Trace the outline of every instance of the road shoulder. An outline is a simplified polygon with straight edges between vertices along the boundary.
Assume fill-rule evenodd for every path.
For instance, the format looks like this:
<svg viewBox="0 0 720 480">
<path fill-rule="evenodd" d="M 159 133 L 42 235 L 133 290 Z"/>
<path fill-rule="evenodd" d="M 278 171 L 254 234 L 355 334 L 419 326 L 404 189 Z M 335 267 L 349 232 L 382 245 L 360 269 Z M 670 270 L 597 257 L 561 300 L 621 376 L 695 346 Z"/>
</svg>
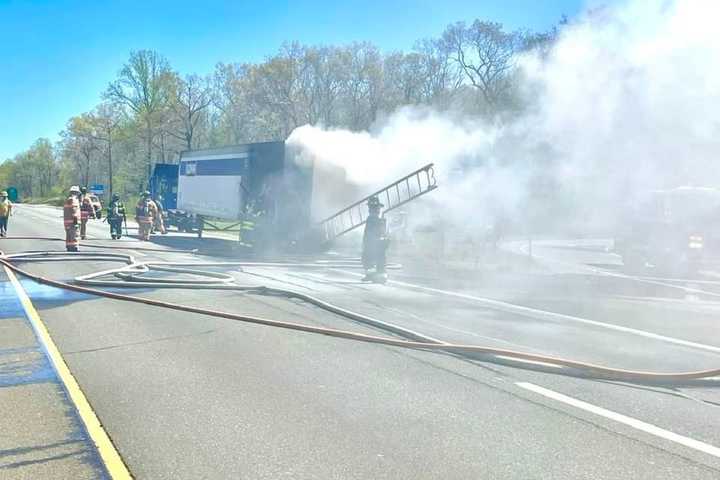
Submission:
<svg viewBox="0 0 720 480">
<path fill-rule="evenodd" d="M 0 431 L 0 477 L 4 479 L 25 479 L 58 478 L 88 479 L 109 478 L 96 450 L 66 393 L 42 346 L 34 334 L 13 286 L 4 271 L 0 270 L 0 416 L 2 427 Z"/>
</svg>

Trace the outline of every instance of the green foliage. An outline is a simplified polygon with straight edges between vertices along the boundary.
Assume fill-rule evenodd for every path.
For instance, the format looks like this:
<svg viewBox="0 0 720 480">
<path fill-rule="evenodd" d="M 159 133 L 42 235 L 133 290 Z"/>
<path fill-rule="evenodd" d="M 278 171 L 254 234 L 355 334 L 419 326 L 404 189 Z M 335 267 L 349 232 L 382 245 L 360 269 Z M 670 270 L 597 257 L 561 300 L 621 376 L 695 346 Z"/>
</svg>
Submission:
<svg viewBox="0 0 720 480">
<path fill-rule="evenodd" d="M 4 190 L 5 189 L 11 186 L 10 181 L 12 175 L 12 171 L 14 167 L 14 163 L 9 160 L 0 164 L 0 188 Z"/>
<path fill-rule="evenodd" d="M 517 113 L 525 105 L 518 93 L 515 65 L 516 55 L 531 49 L 544 50 L 556 39 L 557 29 L 542 33 L 508 32 L 498 23 L 478 20 L 469 25 L 458 23 L 448 26 L 441 38 L 420 40 L 412 51 L 384 53 L 367 41 L 341 46 L 311 46 L 288 42 L 262 63 L 219 63 L 210 76 L 183 75 L 173 70 L 165 57 L 152 50 L 133 51 L 103 94 L 104 101 L 91 111 L 70 118 L 56 146 L 42 138 L 10 160 L 0 164 L 0 185 L 16 185 L 22 197 L 47 199 L 63 197 L 69 186 L 99 183 L 129 199 L 145 188 L 153 163 L 175 163 L 183 150 L 259 141 L 283 140 L 296 128 L 309 123 L 358 130 L 369 129 L 376 120 L 404 105 L 424 105 L 499 118 Z"/>
</svg>

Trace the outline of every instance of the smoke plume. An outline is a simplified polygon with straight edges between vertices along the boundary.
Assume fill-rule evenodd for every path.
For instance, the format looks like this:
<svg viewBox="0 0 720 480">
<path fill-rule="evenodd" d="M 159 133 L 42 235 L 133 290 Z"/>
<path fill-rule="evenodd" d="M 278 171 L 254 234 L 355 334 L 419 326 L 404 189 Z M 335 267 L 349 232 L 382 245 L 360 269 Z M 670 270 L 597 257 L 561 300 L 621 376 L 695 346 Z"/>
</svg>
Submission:
<svg viewBox="0 0 720 480">
<path fill-rule="evenodd" d="M 481 226 L 499 214 L 511 216 L 516 224 L 553 225 L 590 221 L 609 226 L 618 206 L 642 190 L 688 185 L 717 186 L 720 182 L 720 61 L 720 38 L 717 34 L 720 3 L 715 0 L 638 0 L 587 11 L 563 27 L 549 52 L 528 54 L 519 60 L 521 89 L 526 104 L 522 114 L 501 124 L 436 112 L 425 108 L 402 108 L 365 133 L 306 126 L 296 129 L 287 141 L 303 152 L 303 158 L 344 168 L 348 181 L 372 190 L 427 163 L 435 162 L 442 188 L 429 196 L 456 227 Z"/>
</svg>

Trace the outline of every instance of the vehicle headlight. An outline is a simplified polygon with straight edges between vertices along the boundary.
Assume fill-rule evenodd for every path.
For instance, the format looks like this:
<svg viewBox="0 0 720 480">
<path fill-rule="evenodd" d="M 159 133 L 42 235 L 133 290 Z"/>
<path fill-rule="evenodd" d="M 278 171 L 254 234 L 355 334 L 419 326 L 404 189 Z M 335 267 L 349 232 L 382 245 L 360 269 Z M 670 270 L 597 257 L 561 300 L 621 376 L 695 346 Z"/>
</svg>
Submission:
<svg viewBox="0 0 720 480">
<path fill-rule="evenodd" d="M 688 241 L 688 247 L 691 249 L 702 249 L 703 247 L 703 238 L 702 236 L 694 235 L 690 235 Z"/>
</svg>

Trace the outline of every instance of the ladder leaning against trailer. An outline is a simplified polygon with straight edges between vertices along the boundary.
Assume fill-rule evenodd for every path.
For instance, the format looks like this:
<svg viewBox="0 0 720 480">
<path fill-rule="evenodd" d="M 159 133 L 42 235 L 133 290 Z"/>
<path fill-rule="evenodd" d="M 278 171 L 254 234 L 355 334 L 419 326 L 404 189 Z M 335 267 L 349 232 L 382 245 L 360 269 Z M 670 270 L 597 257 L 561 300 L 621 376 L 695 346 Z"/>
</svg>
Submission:
<svg viewBox="0 0 720 480">
<path fill-rule="evenodd" d="M 377 196 L 379 200 L 385 204 L 384 213 L 393 210 L 437 188 L 437 184 L 434 174 L 434 164 L 431 163 L 411 173 L 374 193 L 358 201 L 320 222 L 321 242 L 325 244 L 342 235 L 362 226 L 367 221 L 367 202 L 370 197 Z"/>
</svg>

